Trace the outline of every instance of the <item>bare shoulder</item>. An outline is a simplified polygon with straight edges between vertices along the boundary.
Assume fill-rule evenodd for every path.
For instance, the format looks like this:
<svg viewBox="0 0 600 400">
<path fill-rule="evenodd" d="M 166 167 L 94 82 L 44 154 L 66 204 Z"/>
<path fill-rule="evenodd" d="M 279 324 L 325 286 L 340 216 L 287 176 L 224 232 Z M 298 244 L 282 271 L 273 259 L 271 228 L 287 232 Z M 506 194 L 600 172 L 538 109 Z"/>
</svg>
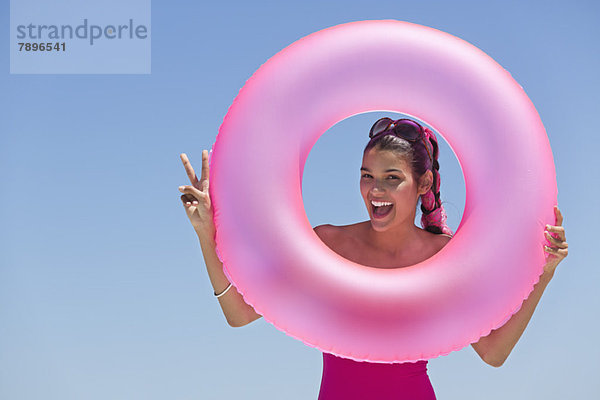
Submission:
<svg viewBox="0 0 600 400">
<path fill-rule="evenodd" d="M 338 226 L 328 224 L 320 225 L 313 228 L 315 232 L 324 243 L 335 251 L 342 251 L 343 248 L 347 246 L 349 242 L 356 241 L 359 237 L 358 232 L 360 229 L 360 223 L 355 224 Z"/>
<path fill-rule="evenodd" d="M 323 240 L 324 238 L 329 236 L 335 233 L 337 227 L 330 224 L 322 224 L 324 225 L 319 225 L 313 228 L 314 232 Z"/>
<path fill-rule="evenodd" d="M 432 255 L 440 251 L 451 239 L 450 235 L 445 234 L 441 234 L 433 233 L 424 229 L 419 227 L 420 236 L 425 248 L 428 248 Z"/>
<path fill-rule="evenodd" d="M 451 239 L 452 238 L 448 235 L 444 234 L 431 234 L 437 250 L 436 252 L 441 250 Z"/>
<path fill-rule="evenodd" d="M 342 232 L 342 227 L 329 224 L 322 224 L 324 225 L 319 225 L 313 228 L 314 231 L 324 243 L 330 247 L 336 242 L 339 241 L 339 237 Z"/>
</svg>

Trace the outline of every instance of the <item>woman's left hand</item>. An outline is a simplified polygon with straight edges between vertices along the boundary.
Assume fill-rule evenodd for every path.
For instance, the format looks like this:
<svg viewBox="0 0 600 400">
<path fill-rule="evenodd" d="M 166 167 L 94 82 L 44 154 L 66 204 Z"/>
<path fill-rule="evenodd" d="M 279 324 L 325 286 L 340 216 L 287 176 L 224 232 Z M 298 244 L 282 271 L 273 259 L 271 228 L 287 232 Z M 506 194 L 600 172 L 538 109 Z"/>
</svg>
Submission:
<svg viewBox="0 0 600 400">
<path fill-rule="evenodd" d="M 544 273 L 553 274 L 557 266 L 568 254 L 568 245 L 566 241 L 564 227 L 562 226 L 563 218 L 558 206 L 554 206 L 556 225 L 547 225 L 544 233 L 546 237 L 550 242 L 550 246 L 545 245 L 544 250 L 549 254 L 544 269 Z"/>
</svg>

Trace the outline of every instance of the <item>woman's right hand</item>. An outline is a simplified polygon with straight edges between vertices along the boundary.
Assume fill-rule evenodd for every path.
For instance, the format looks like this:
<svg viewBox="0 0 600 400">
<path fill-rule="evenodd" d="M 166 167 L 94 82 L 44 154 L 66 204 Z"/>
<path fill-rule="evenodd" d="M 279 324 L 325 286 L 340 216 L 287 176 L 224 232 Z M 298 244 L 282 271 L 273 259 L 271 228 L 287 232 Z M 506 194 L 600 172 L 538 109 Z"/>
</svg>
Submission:
<svg viewBox="0 0 600 400">
<path fill-rule="evenodd" d="M 202 154 L 202 162 L 201 177 L 199 181 L 193 168 L 185 153 L 179 154 L 191 184 L 192 185 L 180 186 L 179 189 L 182 192 L 181 199 L 189 219 L 197 233 L 205 234 L 212 239 L 215 233 L 215 228 L 213 218 L 213 213 L 209 191 L 209 178 L 208 151 L 203 149 Z"/>
</svg>

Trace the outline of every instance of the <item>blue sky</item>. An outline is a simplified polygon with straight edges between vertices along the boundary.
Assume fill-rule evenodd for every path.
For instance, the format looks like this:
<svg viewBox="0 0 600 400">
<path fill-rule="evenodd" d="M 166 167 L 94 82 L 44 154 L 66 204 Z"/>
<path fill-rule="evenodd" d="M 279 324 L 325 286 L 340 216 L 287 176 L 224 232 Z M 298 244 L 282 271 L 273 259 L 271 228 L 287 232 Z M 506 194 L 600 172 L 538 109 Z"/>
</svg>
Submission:
<svg viewBox="0 0 600 400">
<path fill-rule="evenodd" d="M 178 155 L 184 151 L 199 169 L 202 149 L 209 149 L 231 102 L 253 72 L 278 51 L 308 34 L 340 23 L 370 19 L 397 19 L 433 27 L 470 42 L 495 59 L 521 84 L 542 118 L 554 153 L 559 198 L 571 254 L 558 268 L 521 340 L 501 369 L 485 365 L 470 347 L 429 361 L 429 375 L 439 399 L 531 399 L 589 398 L 600 390 L 598 381 L 599 279 L 595 258 L 598 186 L 596 119 L 600 111 L 599 3 L 592 1 L 458 1 L 202 2 L 152 2 L 152 69 L 149 75 L 9 75 L 9 33 L 6 27 L 1 45 L 0 103 L 5 112 L 0 120 L 0 222 L 0 398 L 8 400 L 59 399 L 204 399 L 221 398 L 316 399 L 321 377 L 321 353 L 288 336 L 262 319 L 241 328 L 229 328 L 211 289 L 197 239 L 181 205 L 177 186 L 188 183 Z M 358 190 L 360 156 L 370 124 L 385 113 L 369 113 L 343 120 L 322 136 L 309 155 L 303 179 L 304 206 L 311 224 L 347 224 L 368 218 Z M 452 152 L 444 143 L 441 148 L 442 193 L 452 230 L 458 226 L 464 205 L 464 181 Z M 3 26 L 9 27 L 9 1 L 4 0 L 1 15 Z"/>
</svg>

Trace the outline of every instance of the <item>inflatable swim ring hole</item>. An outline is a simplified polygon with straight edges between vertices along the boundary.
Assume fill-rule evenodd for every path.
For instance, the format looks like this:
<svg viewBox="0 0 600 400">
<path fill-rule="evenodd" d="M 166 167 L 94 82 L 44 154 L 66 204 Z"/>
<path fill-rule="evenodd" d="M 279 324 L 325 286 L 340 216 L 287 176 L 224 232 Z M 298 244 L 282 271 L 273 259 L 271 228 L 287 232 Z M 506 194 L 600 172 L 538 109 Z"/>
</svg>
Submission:
<svg viewBox="0 0 600 400">
<path fill-rule="evenodd" d="M 438 139 L 441 183 L 440 192 L 442 203 L 447 215 L 447 224 L 454 233 L 458 227 L 464 211 L 466 193 L 464 176 L 457 157 L 441 133 L 424 121 L 412 115 L 395 112 L 385 112 L 379 111 L 359 114 L 345 119 L 337 123 L 322 134 L 309 153 L 305 166 L 302 182 L 302 192 L 305 212 L 312 227 L 323 224 L 347 225 L 368 220 L 369 216 L 360 193 L 359 184 L 362 152 L 368 141 L 368 132 L 373 123 L 378 119 L 386 116 L 394 119 L 405 118 L 413 119 L 432 130 Z M 421 210 L 418 201 L 415 225 L 420 227 Z"/>
</svg>

